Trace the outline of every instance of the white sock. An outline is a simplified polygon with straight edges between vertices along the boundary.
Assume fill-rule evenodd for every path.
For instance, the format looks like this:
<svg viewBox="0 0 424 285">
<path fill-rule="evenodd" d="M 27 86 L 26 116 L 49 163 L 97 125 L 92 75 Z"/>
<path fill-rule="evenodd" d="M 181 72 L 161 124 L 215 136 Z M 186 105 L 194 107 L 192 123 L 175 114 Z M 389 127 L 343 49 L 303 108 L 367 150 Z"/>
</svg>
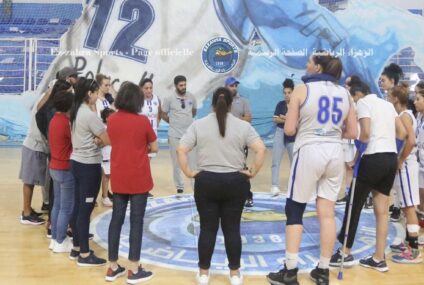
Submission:
<svg viewBox="0 0 424 285">
<path fill-rule="evenodd" d="M 325 258 L 327 257 L 320 256 L 320 260 L 318 266 L 318 268 L 324 269 L 328 269 L 329 268 L 330 258 Z"/>
<path fill-rule="evenodd" d="M 285 263 L 288 270 L 291 270 L 297 268 L 298 257 L 298 253 L 293 253 L 287 252 L 286 254 L 286 258 Z"/>
</svg>

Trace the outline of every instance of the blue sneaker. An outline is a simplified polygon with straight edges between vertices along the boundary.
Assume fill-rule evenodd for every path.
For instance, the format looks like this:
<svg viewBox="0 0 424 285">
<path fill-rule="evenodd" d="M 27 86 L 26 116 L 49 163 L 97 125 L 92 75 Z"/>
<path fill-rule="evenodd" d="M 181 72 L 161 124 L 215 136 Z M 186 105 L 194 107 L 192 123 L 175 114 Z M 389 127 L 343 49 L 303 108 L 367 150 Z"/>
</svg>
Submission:
<svg viewBox="0 0 424 285">
<path fill-rule="evenodd" d="M 137 272 L 135 273 L 132 272 L 132 270 L 128 270 L 128 272 L 127 283 L 132 284 L 136 284 L 142 282 L 148 281 L 149 280 L 153 277 L 153 273 L 149 271 L 145 271 L 140 265 Z"/>
<path fill-rule="evenodd" d="M 384 260 L 377 262 L 373 259 L 373 256 L 369 256 L 359 261 L 360 265 L 364 267 L 374 269 L 380 272 L 386 272 L 389 270 L 387 264 L 385 260 Z"/>
</svg>

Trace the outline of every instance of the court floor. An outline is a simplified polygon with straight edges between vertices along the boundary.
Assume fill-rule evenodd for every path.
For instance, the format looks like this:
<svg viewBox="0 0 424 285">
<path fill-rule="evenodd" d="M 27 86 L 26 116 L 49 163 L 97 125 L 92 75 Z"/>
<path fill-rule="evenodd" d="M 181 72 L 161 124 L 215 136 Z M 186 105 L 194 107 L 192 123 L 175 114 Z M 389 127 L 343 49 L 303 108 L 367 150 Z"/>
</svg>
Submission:
<svg viewBox="0 0 424 285">
<path fill-rule="evenodd" d="M 18 222 L 22 206 L 22 185 L 18 177 L 20 162 L 20 148 L 0 148 L 0 215 L 1 219 L 0 236 L 0 284 L 41 284 L 45 285 L 52 284 L 105 284 L 104 275 L 107 267 L 87 268 L 80 268 L 64 254 L 53 254 L 47 248 L 49 243 L 44 226 L 34 226 L 22 225 Z M 393 284 L 424 284 L 424 264 L 416 265 L 398 265 L 388 261 L 390 271 L 384 274 L 357 266 L 346 270 L 343 281 L 337 280 L 337 271 L 331 271 L 331 284 L 382 284 L 386 285 Z M 173 195 L 175 191 L 172 182 L 172 172 L 168 150 L 161 150 L 152 163 L 152 169 L 155 185 L 153 193 L 156 197 Z M 149 264 L 143 264 L 146 268 L 154 272 L 154 278 L 145 284 L 170 285 L 168 284 L 178 285 L 195 284 L 194 273 L 188 271 L 172 269 Z M 252 190 L 256 192 L 269 192 L 271 177 L 270 171 L 271 161 L 270 151 L 268 151 L 265 164 L 258 176 L 252 182 Z M 268 284 L 264 276 L 250 276 L 245 276 L 245 285 Z M 227 276 L 213 273 L 209 284 L 229 284 Z M 281 184 L 286 186 L 288 173 L 288 161 L 285 157 L 281 170 Z M 38 211 L 41 205 L 41 193 L 40 188 L 36 188 L 33 201 L 33 207 Z M 107 251 L 92 241 L 91 246 L 100 257 L 107 258 Z M 302 273 L 299 277 L 300 284 L 314 284 L 309 279 L 308 274 Z M 93 218 L 109 209 L 102 207 L 99 200 L 99 206 L 94 209 Z M 125 277 L 113 282 L 117 284 L 125 284 Z M 123 259 L 122 266 L 128 264 Z M 192 189 L 188 189 L 187 193 L 192 193 Z"/>
</svg>

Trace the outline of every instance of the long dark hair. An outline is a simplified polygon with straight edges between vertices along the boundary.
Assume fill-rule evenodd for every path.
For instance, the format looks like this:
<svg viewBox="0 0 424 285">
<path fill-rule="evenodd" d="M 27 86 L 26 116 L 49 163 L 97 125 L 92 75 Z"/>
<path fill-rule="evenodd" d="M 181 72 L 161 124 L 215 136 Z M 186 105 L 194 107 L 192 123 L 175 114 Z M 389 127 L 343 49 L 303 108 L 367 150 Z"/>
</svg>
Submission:
<svg viewBox="0 0 424 285">
<path fill-rule="evenodd" d="M 224 87 L 220 87 L 213 93 L 212 104 L 213 107 L 215 111 L 221 136 L 223 137 L 225 136 L 226 126 L 226 121 L 227 115 L 231 107 L 232 101 L 233 99 L 231 93 L 229 89 Z"/>
<path fill-rule="evenodd" d="M 78 111 L 83 102 L 88 102 L 88 92 L 94 92 L 98 90 L 99 88 L 99 84 L 93 79 L 88 79 L 84 77 L 80 77 L 76 85 L 75 90 L 74 104 L 71 110 L 70 118 L 71 124 L 72 125 L 74 124 L 77 114 Z"/>
<path fill-rule="evenodd" d="M 315 64 L 320 65 L 322 68 L 322 73 L 324 73 L 332 76 L 339 80 L 342 74 L 343 67 L 340 58 L 336 57 L 332 55 L 326 51 L 322 50 L 318 51 L 316 51 L 312 56 L 312 58 Z"/>
</svg>

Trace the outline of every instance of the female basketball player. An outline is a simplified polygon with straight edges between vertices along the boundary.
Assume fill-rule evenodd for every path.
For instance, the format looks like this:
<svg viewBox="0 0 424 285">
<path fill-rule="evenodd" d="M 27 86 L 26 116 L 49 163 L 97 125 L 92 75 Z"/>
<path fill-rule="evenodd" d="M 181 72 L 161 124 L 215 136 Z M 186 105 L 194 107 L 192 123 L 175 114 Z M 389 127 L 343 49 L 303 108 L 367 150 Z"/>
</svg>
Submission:
<svg viewBox="0 0 424 285">
<path fill-rule="evenodd" d="M 362 208 L 370 192 L 373 194 L 374 208 L 374 213 L 376 217 L 376 250 L 373 255 L 360 260 L 360 265 L 383 272 L 389 271 L 385 259 L 385 249 L 388 227 L 387 219 L 390 193 L 398 167 L 396 138 L 403 140 L 406 136 L 406 131 L 392 104 L 370 93 L 368 86 L 363 83 L 358 87 L 352 88 L 351 92 L 358 96 L 362 97 L 357 104 L 357 111 L 360 124 L 360 137 L 356 145 L 359 153 L 364 153 L 360 161 L 353 201 L 345 253 L 340 249 L 333 255 L 330 262 L 330 266 L 339 266 L 344 253 L 345 256 L 345 265 L 353 265 L 354 261 L 351 251 L 358 226 Z M 343 244 L 347 222 L 348 204 L 346 209 L 343 221 L 343 225 L 338 236 L 338 241 Z"/>
<path fill-rule="evenodd" d="M 403 72 L 400 66 L 394 63 L 392 63 L 385 67 L 380 77 L 380 83 L 381 87 L 385 93 L 384 96 L 387 97 L 388 93 L 394 86 L 398 85 L 399 81 L 403 74 Z M 400 219 L 401 210 L 400 212 L 400 202 L 397 197 L 396 191 L 392 191 L 392 195 L 394 203 L 390 208 L 390 218 L 392 222 L 398 222 Z"/>
<path fill-rule="evenodd" d="M 337 83 L 341 76 L 342 70 L 342 64 L 340 59 L 325 52 L 317 52 L 311 56 L 307 64 L 308 75 L 301 79 L 306 83 L 296 87 L 292 95 L 285 126 L 285 134 L 294 135 L 297 131 L 294 149 L 294 159 L 291 170 L 285 211 L 287 216 L 286 231 L 286 252 L 285 267 L 277 273 L 270 273 L 267 277 L 269 282 L 276 285 L 287 284 L 298 284 L 297 277 L 297 262 L 303 227 L 302 218 L 307 202 L 316 195 L 317 212 L 320 223 L 320 236 L 321 254 L 318 265 L 311 273 L 311 278 L 318 284 L 329 284 L 329 264 L 332 251 L 336 238 L 336 224 L 334 210 L 336 200 L 343 180 L 344 171 L 344 161 L 342 143 L 342 138 L 355 139 L 357 135 L 357 121 L 352 99 L 348 91 Z"/>
<path fill-rule="evenodd" d="M 393 87 L 388 93 L 387 100 L 393 104 L 407 132 L 407 137 L 404 148 L 399 155 L 398 170 L 393 188 L 397 193 L 399 204 L 406 218 L 406 241 L 409 243 L 405 246 L 403 242 L 396 242 L 390 246 L 393 252 L 397 252 L 401 254 L 392 256 L 393 261 L 399 263 L 421 263 L 422 261 L 418 247 L 418 237 L 419 229 L 418 220 L 415 209 L 415 206 L 420 204 L 418 178 L 419 170 L 416 153 L 416 139 L 415 135 L 417 128 L 417 122 L 411 110 L 407 109 L 409 94 L 408 83 L 402 83 L 402 85 Z"/>
</svg>

